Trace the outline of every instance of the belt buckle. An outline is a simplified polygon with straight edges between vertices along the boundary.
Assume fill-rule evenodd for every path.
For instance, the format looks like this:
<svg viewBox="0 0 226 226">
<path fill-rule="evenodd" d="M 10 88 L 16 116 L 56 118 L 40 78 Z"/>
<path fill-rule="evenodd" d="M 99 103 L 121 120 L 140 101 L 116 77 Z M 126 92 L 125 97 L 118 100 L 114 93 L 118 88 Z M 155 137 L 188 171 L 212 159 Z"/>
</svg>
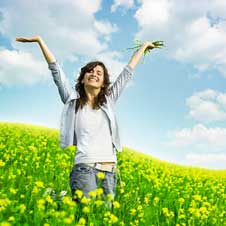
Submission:
<svg viewBox="0 0 226 226">
<path fill-rule="evenodd" d="M 99 163 L 95 163 L 94 167 L 97 169 L 102 170 L 103 170 L 103 166 L 102 168 L 103 165 Z"/>
<path fill-rule="evenodd" d="M 114 166 L 112 165 L 103 165 L 99 163 L 96 163 L 95 168 L 103 171 L 113 172 Z"/>
</svg>

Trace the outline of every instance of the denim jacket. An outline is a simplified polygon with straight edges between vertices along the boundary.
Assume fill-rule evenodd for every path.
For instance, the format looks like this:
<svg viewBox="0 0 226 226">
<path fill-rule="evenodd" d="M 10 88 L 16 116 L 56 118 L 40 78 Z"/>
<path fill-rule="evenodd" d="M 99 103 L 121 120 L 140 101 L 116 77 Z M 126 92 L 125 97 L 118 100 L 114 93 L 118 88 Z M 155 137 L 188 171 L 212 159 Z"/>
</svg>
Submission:
<svg viewBox="0 0 226 226">
<path fill-rule="evenodd" d="M 64 104 L 63 110 L 61 114 L 60 129 L 60 147 L 64 149 L 65 148 L 72 145 L 77 145 L 77 142 L 75 130 L 75 120 L 76 114 L 75 112 L 76 100 L 80 97 L 78 92 L 74 89 L 76 88 L 70 86 L 69 82 L 57 60 L 55 62 L 49 63 L 48 67 L 51 71 L 54 81 L 58 89 L 61 99 Z M 109 86 L 110 95 L 106 96 L 106 103 L 99 107 L 106 113 L 109 120 L 110 125 L 110 129 L 112 140 L 114 147 L 118 152 L 122 152 L 122 147 L 120 141 L 119 130 L 117 120 L 114 111 L 115 105 L 125 86 L 132 76 L 134 71 L 129 65 L 126 65 L 113 84 Z"/>
</svg>

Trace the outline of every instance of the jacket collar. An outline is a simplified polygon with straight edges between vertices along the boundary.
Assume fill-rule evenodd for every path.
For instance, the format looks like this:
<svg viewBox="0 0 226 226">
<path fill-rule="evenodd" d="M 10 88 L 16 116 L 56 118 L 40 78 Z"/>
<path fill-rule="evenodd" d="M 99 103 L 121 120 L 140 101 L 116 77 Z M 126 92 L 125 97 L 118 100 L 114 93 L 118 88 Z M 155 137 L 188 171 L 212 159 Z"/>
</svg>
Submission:
<svg viewBox="0 0 226 226">
<path fill-rule="evenodd" d="M 75 90 L 73 89 L 69 97 L 68 101 L 69 101 L 80 98 L 80 97 L 79 93 Z"/>
</svg>

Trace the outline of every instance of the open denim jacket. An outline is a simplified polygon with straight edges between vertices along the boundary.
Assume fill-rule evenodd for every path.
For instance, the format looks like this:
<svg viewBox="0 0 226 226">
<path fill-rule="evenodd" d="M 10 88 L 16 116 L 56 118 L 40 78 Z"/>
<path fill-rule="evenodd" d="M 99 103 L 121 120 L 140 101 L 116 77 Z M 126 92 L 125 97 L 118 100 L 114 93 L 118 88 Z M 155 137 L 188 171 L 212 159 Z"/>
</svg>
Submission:
<svg viewBox="0 0 226 226">
<path fill-rule="evenodd" d="M 61 99 L 64 104 L 63 110 L 61 115 L 60 128 L 60 147 L 64 149 L 68 146 L 75 145 L 76 147 L 77 143 L 75 128 L 75 120 L 76 114 L 75 112 L 76 100 L 80 97 L 78 92 L 70 86 L 69 82 L 57 60 L 56 62 L 49 63 L 48 68 L 51 70 L 54 81 L 58 88 Z M 118 125 L 114 111 L 115 104 L 119 97 L 126 84 L 131 78 L 134 72 L 132 68 L 128 65 L 126 65 L 113 84 L 109 87 L 110 91 L 110 95 L 108 97 L 106 94 L 106 103 L 100 107 L 106 114 L 109 120 L 112 140 L 114 147 L 118 152 L 122 152 L 122 147 L 120 141 Z"/>
</svg>

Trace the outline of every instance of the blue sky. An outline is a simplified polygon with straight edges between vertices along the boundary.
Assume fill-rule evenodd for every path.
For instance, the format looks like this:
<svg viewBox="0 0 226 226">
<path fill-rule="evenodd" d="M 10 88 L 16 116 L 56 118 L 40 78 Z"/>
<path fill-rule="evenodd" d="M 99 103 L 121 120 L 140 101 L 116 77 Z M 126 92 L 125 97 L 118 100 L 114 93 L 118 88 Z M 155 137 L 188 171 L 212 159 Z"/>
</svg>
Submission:
<svg viewBox="0 0 226 226">
<path fill-rule="evenodd" d="M 117 104 L 116 113 L 120 130 L 122 145 L 151 155 L 157 158 L 186 165 L 190 165 L 216 169 L 226 169 L 226 36 L 226 19 L 225 14 L 226 4 L 224 0 L 212 1 L 190 1 L 189 6 L 185 1 L 173 0 L 169 1 L 165 0 L 121 0 L 103 1 L 99 0 L 87 1 L 57 1 L 41 0 L 34 2 L 22 0 L 18 1 L 0 1 L 0 121 L 19 122 L 41 125 L 59 129 L 60 117 L 63 106 L 47 65 L 37 43 L 19 43 L 15 41 L 16 37 L 41 35 L 63 68 L 73 87 L 81 67 L 89 61 L 96 59 L 102 60 L 109 69 L 112 83 L 130 59 L 133 51 L 123 52 L 123 49 L 133 46 L 133 40 L 138 39 L 142 41 L 163 40 L 166 46 L 162 49 L 153 50 L 150 55 L 146 56 L 144 65 L 140 62 L 135 69 L 133 77 L 122 94 Z"/>
</svg>

